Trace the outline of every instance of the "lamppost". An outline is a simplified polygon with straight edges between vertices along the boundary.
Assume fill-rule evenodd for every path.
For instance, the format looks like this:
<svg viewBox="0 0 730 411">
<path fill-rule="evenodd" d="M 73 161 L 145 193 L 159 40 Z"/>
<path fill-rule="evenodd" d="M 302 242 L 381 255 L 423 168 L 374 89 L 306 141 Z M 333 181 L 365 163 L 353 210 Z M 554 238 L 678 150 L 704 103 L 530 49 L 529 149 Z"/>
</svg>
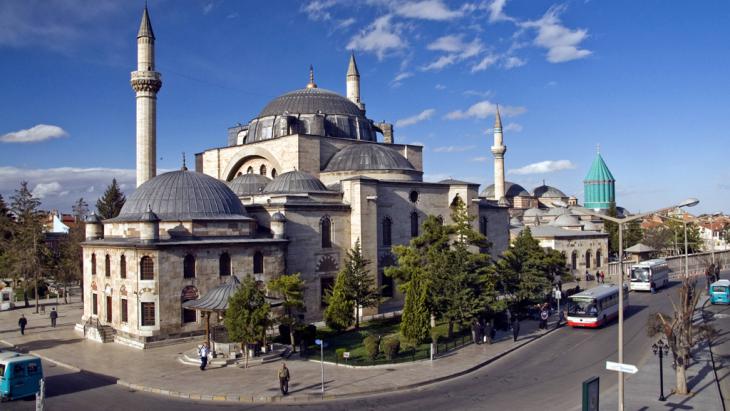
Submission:
<svg viewBox="0 0 730 411">
<path fill-rule="evenodd" d="M 663 357 L 667 355 L 669 350 L 669 345 L 664 343 L 661 339 L 658 342 L 652 345 L 652 348 L 654 355 L 658 355 L 659 359 L 660 369 L 659 373 L 660 375 L 660 392 L 659 401 L 664 401 L 666 400 L 663 393 Z"/>
<path fill-rule="evenodd" d="M 698 204 L 699 200 L 693 198 L 689 198 L 678 204 L 650 212 L 620 218 L 608 216 L 584 209 L 577 211 L 579 213 L 594 216 L 617 224 L 619 237 L 619 274 L 620 278 L 619 283 L 618 331 L 618 362 L 623 364 L 623 335 L 624 297 L 623 242 L 623 225 L 630 222 L 644 218 L 650 215 L 660 213 L 669 210 L 684 207 L 691 207 Z M 624 411 L 624 379 L 623 372 L 618 372 L 618 411 Z M 685 250 L 687 245 L 685 237 Z"/>
</svg>

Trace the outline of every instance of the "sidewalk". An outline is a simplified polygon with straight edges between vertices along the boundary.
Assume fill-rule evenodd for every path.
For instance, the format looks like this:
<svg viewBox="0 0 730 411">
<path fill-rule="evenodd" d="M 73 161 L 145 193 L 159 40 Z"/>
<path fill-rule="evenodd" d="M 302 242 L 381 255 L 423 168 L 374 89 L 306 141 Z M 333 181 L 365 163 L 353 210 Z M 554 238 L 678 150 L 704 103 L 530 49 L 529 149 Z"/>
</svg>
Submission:
<svg viewBox="0 0 730 411">
<path fill-rule="evenodd" d="M 289 395 L 283 398 L 278 390 L 277 372 L 280 362 L 258 365 L 245 369 L 232 366 L 201 371 L 197 367 L 181 364 L 177 359 L 181 353 L 194 347 L 198 342 L 180 343 L 141 351 L 114 343 L 103 344 L 83 339 L 73 328 L 82 315 L 80 303 L 58 306 L 59 316 L 58 328 L 51 329 L 49 317 L 32 314 L 33 308 L 0 312 L 0 343 L 21 348 L 50 361 L 78 370 L 83 370 L 106 376 L 120 384 L 136 390 L 190 399 L 247 402 L 305 402 L 389 392 L 413 388 L 463 375 L 485 365 L 550 332 L 538 330 L 536 321 L 523 321 L 521 325 L 522 334 L 516 343 L 505 331 L 497 334 L 497 342 L 492 344 L 470 345 L 447 353 L 440 359 L 384 366 L 354 368 L 325 364 L 325 395 L 321 393 L 321 374 L 319 362 L 302 360 L 293 355 L 287 362 L 292 375 Z M 25 336 L 21 336 L 17 328 L 17 320 L 23 311 L 29 321 Z"/>
</svg>

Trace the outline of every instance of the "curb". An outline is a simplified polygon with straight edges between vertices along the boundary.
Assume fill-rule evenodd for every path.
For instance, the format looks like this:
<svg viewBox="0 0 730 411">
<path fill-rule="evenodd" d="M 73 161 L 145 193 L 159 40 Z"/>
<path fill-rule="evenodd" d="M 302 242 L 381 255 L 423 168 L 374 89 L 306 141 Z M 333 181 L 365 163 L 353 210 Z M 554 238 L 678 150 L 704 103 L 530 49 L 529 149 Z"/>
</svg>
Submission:
<svg viewBox="0 0 730 411">
<path fill-rule="evenodd" d="M 294 397 L 241 395 L 237 394 L 225 395 L 205 395 L 197 393 L 182 392 L 136 384 L 114 377 L 79 368 L 53 359 L 33 351 L 27 352 L 44 360 L 74 371 L 89 373 L 132 390 L 179 399 L 198 401 L 203 401 L 256 404 L 261 403 L 276 403 L 299 404 L 344 399 L 360 398 L 373 395 L 406 391 L 457 378 L 473 372 L 490 364 L 547 335 L 557 330 L 554 325 L 541 334 L 530 337 L 519 344 L 510 348 L 471 367 L 454 373 L 433 379 L 405 385 L 397 385 L 386 388 L 362 392 L 341 394 L 310 394 Z M 4 340 L 0 340 L 2 344 L 12 347 L 17 346 Z"/>
</svg>

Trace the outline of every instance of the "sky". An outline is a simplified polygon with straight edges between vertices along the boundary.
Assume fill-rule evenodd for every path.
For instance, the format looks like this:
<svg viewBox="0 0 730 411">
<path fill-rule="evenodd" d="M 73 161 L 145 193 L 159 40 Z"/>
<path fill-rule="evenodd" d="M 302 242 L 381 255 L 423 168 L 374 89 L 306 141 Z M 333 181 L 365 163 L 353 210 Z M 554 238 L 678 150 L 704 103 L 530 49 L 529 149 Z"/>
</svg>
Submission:
<svg viewBox="0 0 730 411">
<path fill-rule="evenodd" d="M 617 203 L 635 213 L 674 205 L 691 196 L 701 200 L 691 213 L 729 211 L 730 183 L 727 154 L 730 150 L 730 1 L 590 1 L 494 0 L 462 2 L 443 0 L 403 1 L 381 0 L 357 1 L 334 0 L 246 2 L 230 0 L 148 0 L 149 10 L 156 38 L 157 70 L 163 74 L 163 86 L 158 95 L 158 166 L 161 171 L 179 168 L 183 151 L 189 158 L 204 150 L 225 145 L 227 127 L 250 121 L 274 97 L 307 85 L 309 64 L 313 65 L 318 86 L 344 94 L 349 52 L 355 52 L 361 76 L 361 96 L 370 119 L 395 123 L 395 142 L 424 145 L 424 180 L 455 178 L 486 184 L 493 183 L 492 134 L 496 104 L 500 106 L 505 133 L 507 179 L 531 189 L 545 182 L 583 200 L 583 181 L 598 149 L 616 178 Z M 128 80 L 136 64 L 136 37 L 144 1 L 100 0 L 3 0 L 0 9 L 0 192 L 7 200 L 24 179 L 46 208 L 67 211 L 80 196 L 92 205 L 114 177 L 128 196 L 135 188 L 135 97 Z"/>
</svg>

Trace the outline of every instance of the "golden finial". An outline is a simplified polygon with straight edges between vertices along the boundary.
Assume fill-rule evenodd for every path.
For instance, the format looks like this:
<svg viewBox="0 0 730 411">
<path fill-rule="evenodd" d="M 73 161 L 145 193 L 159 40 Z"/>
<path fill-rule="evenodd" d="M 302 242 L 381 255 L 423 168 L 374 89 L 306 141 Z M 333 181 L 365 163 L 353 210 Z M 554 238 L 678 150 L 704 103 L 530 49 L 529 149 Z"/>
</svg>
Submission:
<svg viewBox="0 0 730 411">
<path fill-rule="evenodd" d="M 315 82 L 314 81 L 314 72 L 313 67 L 314 66 L 310 65 L 309 72 L 309 83 L 307 84 L 307 88 L 317 88 L 317 86 Z"/>
</svg>

